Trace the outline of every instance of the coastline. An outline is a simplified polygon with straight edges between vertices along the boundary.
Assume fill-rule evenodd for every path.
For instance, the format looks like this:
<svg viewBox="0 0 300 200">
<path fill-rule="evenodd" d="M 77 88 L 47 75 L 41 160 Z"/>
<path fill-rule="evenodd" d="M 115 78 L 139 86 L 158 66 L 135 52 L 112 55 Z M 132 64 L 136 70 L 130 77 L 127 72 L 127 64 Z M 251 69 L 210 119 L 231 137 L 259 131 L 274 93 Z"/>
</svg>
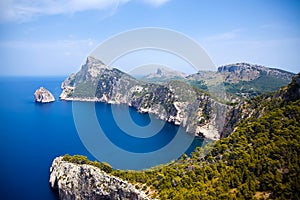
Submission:
<svg viewBox="0 0 300 200">
<path fill-rule="evenodd" d="M 176 117 L 170 116 L 167 120 L 166 117 L 162 115 L 155 110 L 151 109 L 138 108 L 129 103 L 122 102 L 116 101 L 110 101 L 112 100 L 107 101 L 103 98 L 99 98 L 95 97 L 91 98 L 67 97 L 60 97 L 59 99 L 60 101 L 83 102 L 87 102 L 102 103 L 114 105 L 125 105 L 133 108 L 139 113 L 146 113 L 154 115 L 156 118 L 165 122 L 171 123 L 176 126 L 181 126 L 186 132 L 188 134 L 194 137 L 201 139 L 216 141 L 220 139 L 221 134 L 217 131 L 213 125 L 209 124 L 205 124 L 204 126 L 200 126 L 192 127 L 188 124 L 187 123 L 183 126 L 180 120 L 176 120 Z M 175 104 L 179 102 L 174 102 L 174 107 L 180 111 L 177 104 Z M 201 131 L 202 135 L 197 134 L 197 132 Z M 182 120 L 186 121 L 186 118 Z"/>
</svg>

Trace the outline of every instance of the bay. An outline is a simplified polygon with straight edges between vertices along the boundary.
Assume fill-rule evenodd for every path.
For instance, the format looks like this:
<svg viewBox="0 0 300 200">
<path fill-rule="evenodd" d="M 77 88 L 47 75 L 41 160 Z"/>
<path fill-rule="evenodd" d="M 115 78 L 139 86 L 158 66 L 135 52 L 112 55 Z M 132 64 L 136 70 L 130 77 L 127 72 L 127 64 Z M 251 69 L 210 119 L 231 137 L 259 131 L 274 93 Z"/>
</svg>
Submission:
<svg viewBox="0 0 300 200">
<path fill-rule="evenodd" d="M 72 112 L 72 102 L 60 101 L 59 96 L 61 92 L 60 84 L 66 77 L 1 77 L 0 81 L 0 178 L 1 176 L 0 189 L 1 199 L 17 200 L 22 199 L 52 200 L 57 199 L 56 195 L 50 188 L 48 182 L 51 163 L 56 156 L 67 154 L 77 154 L 86 155 L 90 160 L 95 160 L 82 143 L 75 127 Z M 34 102 L 33 98 L 33 94 L 40 85 L 50 90 L 56 98 L 55 102 L 47 104 L 39 104 Z M 120 113 L 128 111 L 125 105 L 110 105 L 103 103 L 96 103 L 97 115 L 107 115 L 107 110 L 112 106 Z M 149 122 L 149 114 L 141 114 L 130 108 L 130 115 L 137 125 L 146 126 Z M 157 137 L 157 148 L 159 148 L 163 141 L 169 139 L 170 134 L 176 134 L 177 127 L 169 123 L 163 131 L 169 133 L 164 137 Z M 109 121 L 113 118 L 107 118 L 105 123 L 109 126 L 105 128 L 112 130 L 112 134 L 120 132 L 114 123 Z M 187 151 L 188 154 L 197 146 L 201 145 L 203 141 L 195 139 L 191 146 Z M 138 145 L 133 151 L 140 152 Z M 152 149 L 149 147 L 145 146 L 146 149 Z M 132 148 L 132 146 L 128 147 L 123 148 Z"/>
</svg>

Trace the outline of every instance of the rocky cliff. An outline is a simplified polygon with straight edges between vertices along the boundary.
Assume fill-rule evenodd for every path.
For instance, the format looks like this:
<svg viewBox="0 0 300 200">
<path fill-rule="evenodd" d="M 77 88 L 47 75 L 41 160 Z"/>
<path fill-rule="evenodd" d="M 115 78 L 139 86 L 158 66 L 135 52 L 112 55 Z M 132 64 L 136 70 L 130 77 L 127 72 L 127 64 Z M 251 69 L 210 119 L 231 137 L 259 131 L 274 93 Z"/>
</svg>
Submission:
<svg viewBox="0 0 300 200">
<path fill-rule="evenodd" d="M 283 70 L 272 68 L 264 67 L 264 66 L 246 63 L 237 63 L 235 64 L 223 65 L 218 68 L 217 72 L 213 72 L 201 71 L 195 74 L 190 75 L 186 77 L 186 81 L 198 87 L 204 88 L 208 88 L 212 89 L 216 87 L 221 86 L 225 88 L 226 92 L 232 96 L 236 97 L 240 99 L 251 98 L 267 92 L 273 92 L 277 91 L 281 87 L 287 85 L 295 74 Z"/>
<path fill-rule="evenodd" d="M 181 76 L 180 80 L 161 79 L 168 81 L 163 81 L 159 84 L 148 82 L 140 81 L 125 73 L 115 68 L 110 67 L 98 60 L 92 57 L 88 57 L 86 62 L 76 74 L 73 74 L 62 83 L 62 93 L 60 97 L 63 100 L 94 101 L 105 102 L 115 104 L 126 104 L 135 108 L 140 112 L 145 112 L 154 114 L 160 119 L 179 125 L 185 128 L 187 132 L 201 137 L 216 140 L 232 131 L 234 126 L 241 116 L 246 117 L 250 111 L 236 104 L 246 98 L 253 97 L 263 93 L 277 90 L 282 86 L 288 84 L 294 74 L 282 70 L 244 63 L 240 63 L 229 65 L 219 67 L 217 72 L 207 71 L 209 72 L 202 71 L 184 78 Z M 148 78 L 169 77 L 177 73 L 172 72 L 168 73 L 163 70 L 159 70 L 154 74 L 150 74 Z M 178 72 L 176 77 L 179 77 Z"/>
<path fill-rule="evenodd" d="M 35 91 L 34 96 L 35 101 L 41 103 L 47 103 L 55 101 L 55 99 L 53 95 L 52 95 L 50 91 L 49 91 L 43 87 L 41 87 Z"/>
<path fill-rule="evenodd" d="M 260 65 L 255 65 L 247 63 L 235 63 L 237 64 L 224 65 L 219 67 L 217 72 L 223 74 L 225 78 L 225 82 L 229 82 L 236 83 L 242 81 L 250 81 L 254 80 L 263 76 L 268 76 L 279 79 L 285 80 L 287 81 L 287 85 L 291 80 L 294 74 L 283 70 L 272 68 L 265 67 Z"/>
<path fill-rule="evenodd" d="M 50 169 L 50 178 L 49 182 L 51 187 L 58 192 L 60 200 L 81 200 L 83 199 L 90 200 L 146 200 L 150 199 L 146 194 L 141 191 L 137 190 L 133 185 L 121 179 L 114 176 L 108 174 L 102 171 L 98 168 L 90 165 L 84 164 L 77 164 L 63 161 L 63 157 L 58 157 L 54 159 L 54 160 Z"/>
<path fill-rule="evenodd" d="M 187 132 L 206 138 L 213 139 L 219 139 L 224 123 L 225 118 L 230 106 L 213 98 L 208 94 L 182 81 L 172 81 L 162 84 L 147 83 L 140 81 L 117 69 L 106 66 L 100 61 L 92 57 L 88 57 L 86 62 L 78 73 L 73 74 L 62 83 L 62 93 L 60 97 L 63 100 L 96 101 L 117 104 L 123 103 L 135 108 L 140 112 L 145 112 L 154 114 L 160 119 L 185 127 Z"/>
</svg>

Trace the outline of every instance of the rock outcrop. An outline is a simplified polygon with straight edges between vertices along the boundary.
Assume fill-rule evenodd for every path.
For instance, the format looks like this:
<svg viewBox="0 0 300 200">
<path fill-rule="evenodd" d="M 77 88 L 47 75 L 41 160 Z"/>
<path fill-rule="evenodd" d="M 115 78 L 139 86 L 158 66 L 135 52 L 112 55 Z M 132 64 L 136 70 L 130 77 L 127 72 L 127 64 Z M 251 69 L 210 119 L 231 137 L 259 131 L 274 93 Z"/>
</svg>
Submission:
<svg viewBox="0 0 300 200">
<path fill-rule="evenodd" d="M 225 78 L 224 82 L 236 83 L 242 81 L 251 81 L 259 78 L 263 76 L 267 76 L 272 77 L 276 79 L 279 79 L 286 80 L 287 84 L 289 83 L 294 75 L 294 74 L 283 70 L 272 68 L 265 67 L 260 65 L 255 65 L 247 63 L 235 63 L 237 64 L 224 65 L 219 67 L 218 69 L 218 73 L 222 74 Z"/>
<path fill-rule="evenodd" d="M 52 95 L 50 91 L 49 91 L 43 87 L 41 87 L 35 91 L 34 96 L 35 101 L 41 103 L 47 103 L 55 101 L 55 99 L 53 95 Z"/>
<path fill-rule="evenodd" d="M 84 164 L 76 164 L 65 161 L 63 161 L 63 157 L 58 157 L 54 159 L 54 160 L 50 169 L 50 178 L 49 182 L 51 187 L 58 192 L 60 200 L 80 200 L 84 199 L 93 200 L 147 200 L 151 199 L 143 192 L 138 190 L 131 184 L 121 179 L 114 176 L 108 174 L 102 171 L 98 168 L 90 165 Z"/>
<path fill-rule="evenodd" d="M 173 80 L 179 80 L 184 79 L 187 75 L 184 73 L 178 71 L 172 70 L 166 67 L 162 67 L 164 66 L 157 68 L 155 73 L 151 73 L 142 77 L 141 80 L 146 82 L 155 83 L 160 83 L 167 82 Z"/>
<path fill-rule="evenodd" d="M 259 65 L 252 64 L 246 63 L 235 63 L 237 64 L 232 64 L 220 66 L 216 72 L 206 71 L 201 71 L 195 74 L 190 75 L 186 77 L 186 81 L 198 87 L 207 88 L 212 91 L 216 87 L 223 87 L 227 93 L 231 96 L 231 101 L 239 102 L 242 101 L 246 98 L 250 98 L 266 93 L 270 92 L 274 92 L 278 90 L 282 87 L 290 83 L 291 79 L 296 74 L 282 70 L 274 68 L 270 68 Z"/>
</svg>

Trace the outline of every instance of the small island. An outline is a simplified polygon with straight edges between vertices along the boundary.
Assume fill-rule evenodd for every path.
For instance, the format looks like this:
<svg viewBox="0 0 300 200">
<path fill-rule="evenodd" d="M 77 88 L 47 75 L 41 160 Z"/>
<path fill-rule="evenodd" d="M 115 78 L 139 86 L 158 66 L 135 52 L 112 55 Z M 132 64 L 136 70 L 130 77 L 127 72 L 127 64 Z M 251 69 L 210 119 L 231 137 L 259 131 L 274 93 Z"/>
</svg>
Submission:
<svg viewBox="0 0 300 200">
<path fill-rule="evenodd" d="M 35 91 L 34 96 L 35 102 L 42 103 L 47 103 L 54 102 L 55 100 L 55 99 L 51 92 L 45 88 L 43 87 L 41 87 Z"/>
</svg>

